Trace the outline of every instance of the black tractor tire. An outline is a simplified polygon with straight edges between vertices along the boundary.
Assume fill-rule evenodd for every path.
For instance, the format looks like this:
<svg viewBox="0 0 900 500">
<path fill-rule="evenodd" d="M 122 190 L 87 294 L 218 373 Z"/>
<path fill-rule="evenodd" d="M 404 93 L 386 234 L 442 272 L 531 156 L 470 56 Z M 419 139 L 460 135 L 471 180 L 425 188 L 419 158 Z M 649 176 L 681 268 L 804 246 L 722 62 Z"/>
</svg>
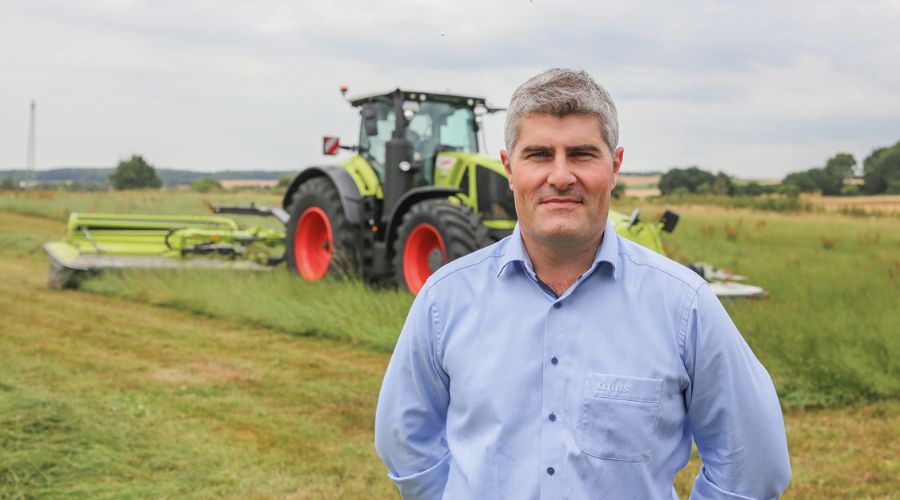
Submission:
<svg viewBox="0 0 900 500">
<path fill-rule="evenodd" d="M 393 269 L 397 284 L 415 294 L 419 291 L 427 278 L 442 265 L 488 245 L 492 242 L 480 216 L 467 206 L 455 204 L 443 199 L 434 199 L 420 202 L 412 206 L 404 215 L 394 243 Z"/>
<path fill-rule="evenodd" d="M 340 200 L 340 194 L 328 177 L 316 177 L 306 181 L 297 189 L 287 210 L 290 217 L 286 230 L 285 251 L 285 259 L 289 270 L 308 281 L 315 281 L 326 276 L 340 278 L 354 278 L 359 276 L 361 233 L 359 226 L 349 223 Z"/>
</svg>

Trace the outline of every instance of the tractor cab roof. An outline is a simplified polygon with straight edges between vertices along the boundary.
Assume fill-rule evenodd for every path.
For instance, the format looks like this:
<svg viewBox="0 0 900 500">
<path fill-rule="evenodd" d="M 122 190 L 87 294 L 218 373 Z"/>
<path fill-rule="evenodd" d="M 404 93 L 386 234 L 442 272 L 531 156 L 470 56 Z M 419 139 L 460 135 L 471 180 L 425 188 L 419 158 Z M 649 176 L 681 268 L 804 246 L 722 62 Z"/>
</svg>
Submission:
<svg viewBox="0 0 900 500">
<path fill-rule="evenodd" d="M 392 102 L 395 97 L 400 96 L 404 101 L 433 102 L 441 102 L 453 105 L 473 108 L 479 105 L 486 106 L 486 101 L 484 97 L 467 96 L 461 95 L 419 91 L 403 90 L 398 88 L 392 91 L 361 96 L 349 99 L 349 102 L 356 107 L 372 102 Z"/>
</svg>

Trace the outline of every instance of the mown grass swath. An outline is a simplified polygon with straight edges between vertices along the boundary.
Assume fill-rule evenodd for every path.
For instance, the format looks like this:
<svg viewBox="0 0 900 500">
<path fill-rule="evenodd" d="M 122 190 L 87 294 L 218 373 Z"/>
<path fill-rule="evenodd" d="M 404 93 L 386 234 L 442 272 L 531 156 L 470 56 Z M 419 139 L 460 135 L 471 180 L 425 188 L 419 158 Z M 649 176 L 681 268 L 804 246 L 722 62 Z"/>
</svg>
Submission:
<svg viewBox="0 0 900 500">
<path fill-rule="evenodd" d="M 271 272 L 228 273 L 194 270 L 160 272 L 143 270 L 105 273 L 97 279 L 86 281 L 81 288 L 85 290 L 190 312 L 279 330 L 289 334 L 334 339 L 380 352 L 391 352 L 413 297 L 405 291 L 396 289 L 374 290 L 357 281 L 327 281 L 307 283 L 279 268 Z"/>
</svg>

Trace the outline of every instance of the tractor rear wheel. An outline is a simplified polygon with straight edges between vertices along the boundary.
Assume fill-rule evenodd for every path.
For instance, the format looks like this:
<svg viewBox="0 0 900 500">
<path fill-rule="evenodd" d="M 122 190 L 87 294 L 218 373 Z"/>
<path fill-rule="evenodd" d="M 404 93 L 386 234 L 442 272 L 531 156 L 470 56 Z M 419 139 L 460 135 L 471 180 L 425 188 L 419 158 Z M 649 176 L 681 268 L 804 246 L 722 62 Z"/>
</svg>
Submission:
<svg viewBox="0 0 900 500">
<path fill-rule="evenodd" d="M 393 266 L 397 283 L 403 285 L 414 294 L 418 293 L 429 276 L 443 265 L 491 243 L 487 230 L 481 223 L 481 218 L 470 207 L 454 204 L 446 200 L 426 200 L 412 206 L 404 216 L 394 244 L 394 253 Z"/>
<path fill-rule="evenodd" d="M 327 177 L 315 177 L 303 183 L 297 190 L 288 209 L 290 217 L 286 233 L 286 261 L 289 270 L 298 274 L 307 281 L 316 281 L 326 276 L 353 277 L 358 275 L 360 229 L 347 221 L 338 191 Z"/>
</svg>

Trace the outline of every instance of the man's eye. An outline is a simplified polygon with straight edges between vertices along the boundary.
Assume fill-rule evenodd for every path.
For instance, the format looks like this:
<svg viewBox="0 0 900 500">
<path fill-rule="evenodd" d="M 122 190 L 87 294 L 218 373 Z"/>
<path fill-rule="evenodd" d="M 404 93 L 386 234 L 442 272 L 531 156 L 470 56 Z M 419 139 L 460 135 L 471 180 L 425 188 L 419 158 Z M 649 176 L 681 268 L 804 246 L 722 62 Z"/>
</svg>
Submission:
<svg viewBox="0 0 900 500">
<path fill-rule="evenodd" d="M 537 152 L 531 152 L 526 155 L 526 158 L 543 158 L 549 156 L 547 152 L 539 151 L 535 151 Z"/>
</svg>

